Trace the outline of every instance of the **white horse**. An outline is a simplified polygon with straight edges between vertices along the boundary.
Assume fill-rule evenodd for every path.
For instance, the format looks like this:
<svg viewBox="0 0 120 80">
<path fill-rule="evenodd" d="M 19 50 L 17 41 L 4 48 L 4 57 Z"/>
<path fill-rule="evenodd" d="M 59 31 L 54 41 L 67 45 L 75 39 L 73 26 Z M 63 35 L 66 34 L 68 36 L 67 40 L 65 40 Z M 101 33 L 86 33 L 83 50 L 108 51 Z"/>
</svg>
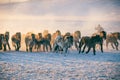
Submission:
<svg viewBox="0 0 120 80">
<path fill-rule="evenodd" d="M 73 37 L 71 36 L 66 36 L 63 38 L 62 36 L 58 36 L 55 40 L 55 42 L 53 47 L 53 51 L 56 52 L 62 51 L 66 56 L 67 51 L 68 53 L 68 48 L 70 48 L 72 46 L 73 42 Z"/>
</svg>

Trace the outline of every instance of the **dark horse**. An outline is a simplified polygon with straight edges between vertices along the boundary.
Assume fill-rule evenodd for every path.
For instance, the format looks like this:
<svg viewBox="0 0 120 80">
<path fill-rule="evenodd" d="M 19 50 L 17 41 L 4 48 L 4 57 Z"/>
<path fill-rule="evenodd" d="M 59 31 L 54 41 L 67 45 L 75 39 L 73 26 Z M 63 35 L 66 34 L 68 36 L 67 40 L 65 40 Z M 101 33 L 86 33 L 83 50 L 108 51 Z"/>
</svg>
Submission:
<svg viewBox="0 0 120 80">
<path fill-rule="evenodd" d="M 116 48 L 117 51 L 118 49 L 119 44 L 117 40 L 120 40 L 120 33 L 118 32 L 113 32 L 115 33 L 108 34 L 106 40 L 106 46 L 108 49 L 108 44 L 111 43 L 112 48 L 115 49 Z M 115 48 L 114 47 L 115 45 Z"/>
<path fill-rule="evenodd" d="M 52 50 L 50 42 L 51 40 L 51 34 L 50 33 L 46 34 L 43 38 L 42 35 L 42 33 L 38 33 L 38 37 L 35 39 L 35 43 L 37 48 L 37 52 L 40 48 L 41 51 L 41 45 L 43 45 L 43 49 L 44 53 L 46 50 L 47 52 Z"/>
<path fill-rule="evenodd" d="M 9 42 L 9 32 L 8 31 L 4 33 L 6 34 L 4 35 L 6 40 L 6 45 L 8 46 L 9 50 L 11 50 Z"/>
<path fill-rule="evenodd" d="M 12 44 L 15 48 L 16 51 L 20 51 L 19 50 L 21 46 L 21 32 L 18 32 L 12 36 L 11 41 L 12 39 Z"/>
<path fill-rule="evenodd" d="M 8 46 L 9 50 L 11 50 L 9 42 L 9 32 L 4 33 L 6 34 L 0 34 L 0 50 L 2 50 L 2 49 L 2 45 L 4 49 L 3 50 L 6 51 L 7 50 L 6 46 Z"/>
<path fill-rule="evenodd" d="M 4 34 L 0 34 L 0 50 L 2 50 L 2 48 L 5 52 L 6 50 L 6 46 L 7 42 L 5 37 Z M 3 48 L 4 48 L 5 49 L 3 49 Z"/>
<path fill-rule="evenodd" d="M 79 54 L 81 51 L 81 49 L 84 44 L 84 46 L 82 52 L 83 53 L 87 45 L 88 49 L 86 53 L 88 53 L 92 47 L 93 49 L 93 53 L 95 56 L 96 52 L 95 48 L 96 44 L 99 44 L 101 48 L 101 52 L 103 52 L 103 39 L 106 39 L 106 32 L 104 31 L 102 31 L 98 34 L 100 35 L 95 35 L 90 37 L 86 36 L 87 37 L 82 37 L 82 38 L 79 44 Z"/>
</svg>

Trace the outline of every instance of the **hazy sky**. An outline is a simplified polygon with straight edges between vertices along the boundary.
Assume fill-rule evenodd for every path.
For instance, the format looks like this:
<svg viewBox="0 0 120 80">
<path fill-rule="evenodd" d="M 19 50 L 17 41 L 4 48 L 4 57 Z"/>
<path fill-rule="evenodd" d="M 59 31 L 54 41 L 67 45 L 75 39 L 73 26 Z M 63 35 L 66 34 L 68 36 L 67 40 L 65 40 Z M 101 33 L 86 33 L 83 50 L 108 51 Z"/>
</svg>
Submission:
<svg viewBox="0 0 120 80">
<path fill-rule="evenodd" d="M 101 24 L 103 28 L 107 31 L 112 32 L 116 31 L 120 31 L 120 0 L 0 0 L 0 32 L 10 31 L 12 33 L 19 31 L 23 33 L 25 33 L 29 31 L 38 32 L 43 32 L 43 30 L 48 29 L 50 33 L 51 32 L 55 32 L 58 29 L 60 29 L 63 33 L 68 31 L 73 32 L 76 30 L 81 30 L 82 33 L 93 33 L 95 27 L 99 24 Z"/>
</svg>

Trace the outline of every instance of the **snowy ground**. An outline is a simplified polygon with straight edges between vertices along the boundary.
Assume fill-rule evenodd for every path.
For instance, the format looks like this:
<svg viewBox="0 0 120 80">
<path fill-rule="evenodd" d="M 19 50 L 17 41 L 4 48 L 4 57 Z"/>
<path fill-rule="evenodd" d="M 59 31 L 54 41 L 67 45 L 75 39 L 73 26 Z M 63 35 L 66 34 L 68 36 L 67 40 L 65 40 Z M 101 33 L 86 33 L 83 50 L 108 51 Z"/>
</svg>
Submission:
<svg viewBox="0 0 120 80">
<path fill-rule="evenodd" d="M 120 80 L 120 51 L 110 50 L 112 51 L 106 51 L 103 53 L 102 53 L 98 51 L 96 55 L 94 56 L 91 51 L 89 54 L 78 54 L 78 52 L 76 51 L 70 51 L 68 55 L 66 56 L 62 55 L 64 54 L 52 53 L 37 52 L 29 53 L 23 51 L 19 52 L 12 51 L 8 52 L 0 52 L 0 80 Z"/>
</svg>

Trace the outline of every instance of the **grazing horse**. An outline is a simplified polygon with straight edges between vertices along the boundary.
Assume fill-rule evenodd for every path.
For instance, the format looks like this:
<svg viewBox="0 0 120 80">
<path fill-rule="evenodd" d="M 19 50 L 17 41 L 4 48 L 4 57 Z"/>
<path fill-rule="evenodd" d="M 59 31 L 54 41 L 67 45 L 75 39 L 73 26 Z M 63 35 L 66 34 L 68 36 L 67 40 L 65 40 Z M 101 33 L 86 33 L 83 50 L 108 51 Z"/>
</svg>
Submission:
<svg viewBox="0 0 120 80">
<path fill-rule="evenodd" d="M 93 49 L 94 56 L 96 53 L 94 52 L 96 52 L 95 48 L 96 44 L 99 44 L 101 48 L 101 52 L 103 52 L 103 39 L 106 39 L 106 32 L 104 31 L 102 31 L 98 34 L 100 35 L 95 35 L 90 37 L 86 36 L 87 37 L 82 37 L 82 38 L 79 44 L 79 54 L 81 51 L 81 49 L 84 44 L 84 46 L 82 52 L 83 53 L 87 45 L 88 49 L 86 53 L 88 53 L 92 47 Z"/>
<path fill-rule="evenodd" d="M 19 50 L 21 46 L 21 32 L 18 32 L 12 36 L 11 41 L 12 39 L 12 44 L 15 48 L 16 51 L 20 51 Z"/>
<path fill-rule="evenodd" d="M 79 42 L 81 37 L 81 32 L 79 31 L 75 31 L 73 35 L 74 39 L 75 47 L 78 51 L 79 46 Z"/>
<path fill-rule="evenodd" d="M 118 32 L 113 32 L 115 33 L 108 34 L 106 40 L 106 46 L 108 50 L 108 44 L 111 43 L 112 48 L 115 49 L 116 48 L 117 51 L 118 49 L 119 44 L 117 40 L 120 40 L 120 33 Z M 113 45 L 114 45 L 114 46 L 113 47 Z M 115 45 L 115 48 L 114 47 Z"/>
<path fill-rule="evenodd" d="M 35 34 L 31 33 L 27 33 L 25 37 L 26 50 L 28 53 L 28 51 L 32 52 L 33 46 L 34 46 L 36 41 L 35 40 Z"/>
</svg>

